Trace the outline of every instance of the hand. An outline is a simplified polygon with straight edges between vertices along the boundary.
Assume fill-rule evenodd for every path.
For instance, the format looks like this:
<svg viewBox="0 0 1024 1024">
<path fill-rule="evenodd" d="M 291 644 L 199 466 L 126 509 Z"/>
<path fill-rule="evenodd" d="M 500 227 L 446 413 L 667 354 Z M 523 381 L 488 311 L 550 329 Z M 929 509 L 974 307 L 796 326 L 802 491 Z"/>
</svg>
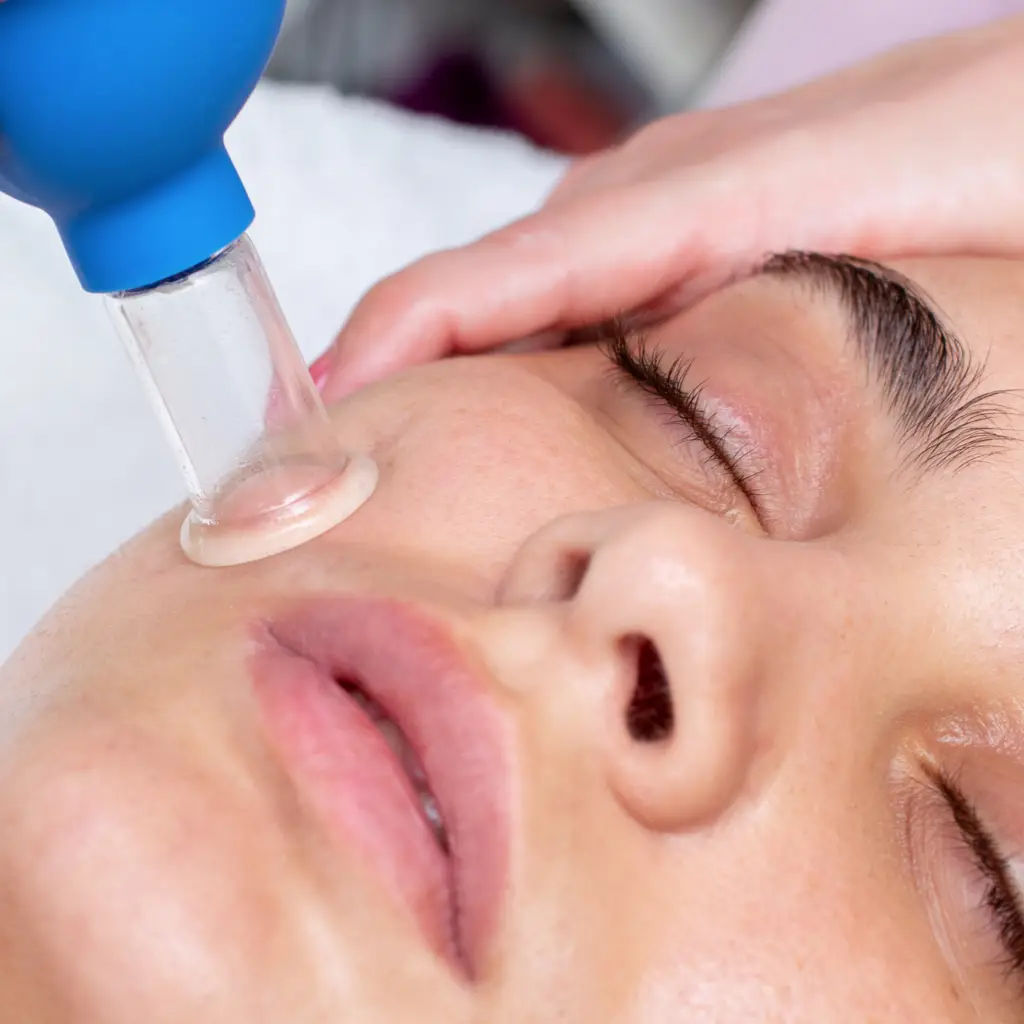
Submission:
<svg viewBox="0 0 1024 1024">
<path fill-rule="evenodd" d="M 1024 251 L 1024 134 L 1018 125 L 1024 92 L 1024 17 L 920 43 L 787 93 L 725 110 L 682 114 L 654 123 L 620 147 L 574 165 L 542 210 L 467 247 L 431 255 L 378 285 L 364 298 L 321 367 L 326 397 L 333 399 L 396 370 L 451 354 L 479 352 L 524 337 L 534 344 L 557 344 L 563 332 L 631 311 L 652 318 L 674 311 L 749 270 L 769 252 L 797 248 L 881 257 L 926 253 L 1019 253 Z"/>
</svg>

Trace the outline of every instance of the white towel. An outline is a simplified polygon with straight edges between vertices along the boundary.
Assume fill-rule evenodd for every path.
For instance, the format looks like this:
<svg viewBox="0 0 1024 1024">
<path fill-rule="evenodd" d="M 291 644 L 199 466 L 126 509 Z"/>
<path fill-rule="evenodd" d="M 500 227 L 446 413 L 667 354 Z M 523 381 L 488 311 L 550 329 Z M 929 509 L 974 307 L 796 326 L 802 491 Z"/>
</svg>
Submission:
<svg viewBox="0 0 1024 1024">
<path fill-rule="evenodd" d="M 0 661 L 72 581 L 184 495 L 174 464 L 98 299 L 81 292 L 51 223 L 42 214 L 0 196 L 0 335 L 5 366 L 0 374 L 0 566 Z M 510 136 L 466 130 L 440 121 L 416 118 L 373 103 L 343 99 L 325 90 L 262 84 L 227 138 L 259 213 L 252 234 L 307 358 L 323 351 L 361 294 L 377 279 L 430 250 L 466 242 L 538 205 L 557 179 L 562 163 Z"/>
</svg>

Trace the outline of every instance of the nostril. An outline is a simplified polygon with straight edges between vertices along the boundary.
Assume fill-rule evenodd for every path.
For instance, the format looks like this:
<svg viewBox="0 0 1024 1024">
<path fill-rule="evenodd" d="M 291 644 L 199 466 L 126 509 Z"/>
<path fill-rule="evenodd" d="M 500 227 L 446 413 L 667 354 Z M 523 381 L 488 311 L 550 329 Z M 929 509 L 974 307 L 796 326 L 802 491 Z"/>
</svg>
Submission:
<svg viewBox="0 0 1024 1024">
<path fill-rule="evenodd" d="M 571 602 L 578 594 L 590 570 L 591 552 L 578 546 L 566 547 L 545 543 L 545 538 L 527 544 L 518 555 L 498 585 L 495 596 L 498 604 L 555 604 Z"/>
<path fill-rule="evenodd" d="M 633 636 L 623 642 L 626 649 L 636 662 L 636 682 L 626 713 L 626 725 L 632 740 L 643 743 L 658 743 L 671 738 L 674 728 L 674 708 L 670 684 L 660 655 L 653 641 L 641 636 Z"/>
<path fill-rule="evenodd" d="M 570 601 L 575 598 L 589 569 L 591 558 L 590 552 L 578 551 L 565 551 L 559 556 L 551 582 L 551 592 L 548 598 L 553 601 Z"/>
</svg>

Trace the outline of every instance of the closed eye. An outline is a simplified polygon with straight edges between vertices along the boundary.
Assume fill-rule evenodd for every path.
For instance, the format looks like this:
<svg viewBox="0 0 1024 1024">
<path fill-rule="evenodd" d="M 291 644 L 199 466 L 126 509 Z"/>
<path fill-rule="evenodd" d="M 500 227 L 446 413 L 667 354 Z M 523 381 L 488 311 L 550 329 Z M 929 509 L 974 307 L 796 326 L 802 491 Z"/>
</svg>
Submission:
<svg viewBox="0 0 1024 1024">
<path fill-rule="evenodd" d="M 687 429 L 690 438 L 701 444 L 709 459 L 727 475 L 746 499 L 757 518 L 763 523 L 762 504 L 754 481 L 755 473 L 746 470 L 742 451 L 738 456 L 729 443 L 729 430 L 722 427 L 701 397 L 705 384 L 691 385 L 688 381 L 693 363 L 680 357 L 669 358 L 661 351 L 650 347 L 644 335 L 627 331 L 620 325 L 613 322 L 597 343 L 618 374 L 665 405 Z"/>
<path fill-rule="evenodd" d="M 1013 880 L 1012 870 L 975 808 L 953 776 L 936 769 L 927 771 L 929 779 L 948 806 L 961 838 L 977 867 L 984 882 L 983 909 L 988 913 L 997 932 L 1006 956 L 1005 967 L 1024 982 L 1024 904 L 1021 893 Z"/>
</svg>

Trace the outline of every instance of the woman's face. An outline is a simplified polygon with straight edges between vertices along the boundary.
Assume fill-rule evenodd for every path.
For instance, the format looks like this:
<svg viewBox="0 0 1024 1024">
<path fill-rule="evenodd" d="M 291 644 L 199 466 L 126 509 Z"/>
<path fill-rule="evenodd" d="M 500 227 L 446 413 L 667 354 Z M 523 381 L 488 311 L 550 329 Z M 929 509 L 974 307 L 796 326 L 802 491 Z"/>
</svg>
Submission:
<svg viewBox="0 0 1024 1024">
<path fill-rule="evenodd" d="M 157 524 L 82 582 L 3 669 L 0 689 L 0 1019 L 13 1022 L 471 1022 L 1016 1021 L 1024 1008 L 1024 563 L 1023 342 L 1024 265 L 997 261 L 921 261 L 901 266 L 944 311 L 947 331 L 886 271 L 818 258 L 789 257 L 648 334 L 551 354 L 461 359 L 406 373 L 336 407 L 337 432 L 354 448 L 372 450 L 383 472 L 378 494 L 352 519 L 307 547 L 244 569 L 205 571 L 185 562 L 176 544 L 180 512 Z"/>
</svg>

